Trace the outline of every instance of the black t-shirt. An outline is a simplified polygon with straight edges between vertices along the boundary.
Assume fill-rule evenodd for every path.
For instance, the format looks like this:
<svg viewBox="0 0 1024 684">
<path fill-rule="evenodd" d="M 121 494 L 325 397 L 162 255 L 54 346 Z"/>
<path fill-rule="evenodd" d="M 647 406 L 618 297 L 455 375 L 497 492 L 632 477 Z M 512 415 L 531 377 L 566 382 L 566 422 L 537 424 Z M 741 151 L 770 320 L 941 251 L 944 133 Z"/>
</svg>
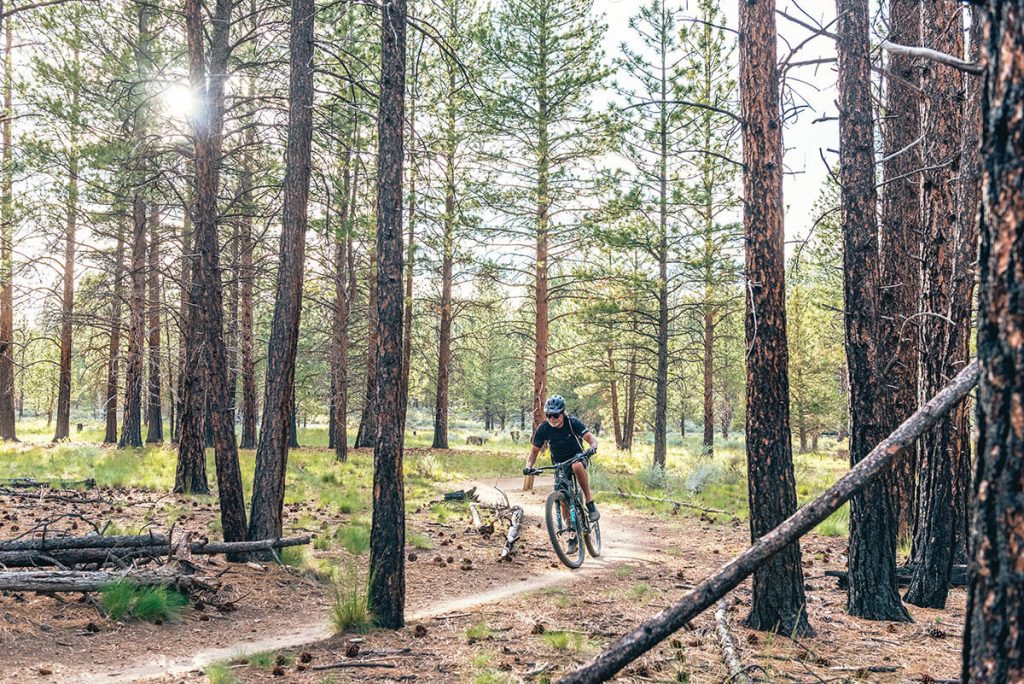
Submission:
<svg viewBox="0 0 1024 684">
<path fill-rule="evenodd" d="M 576 417 L 566 416 L 560 428 L 554 428 L 546 420 L 538 427 L 533 436 L 532 445 L 541 449 L 545 443 L 549 444 L 552 462 L 559 463 L 568 459 L 585 450 L 583 443 L 583 435 L 589 431 L 586 425 Z"/>
</svg>

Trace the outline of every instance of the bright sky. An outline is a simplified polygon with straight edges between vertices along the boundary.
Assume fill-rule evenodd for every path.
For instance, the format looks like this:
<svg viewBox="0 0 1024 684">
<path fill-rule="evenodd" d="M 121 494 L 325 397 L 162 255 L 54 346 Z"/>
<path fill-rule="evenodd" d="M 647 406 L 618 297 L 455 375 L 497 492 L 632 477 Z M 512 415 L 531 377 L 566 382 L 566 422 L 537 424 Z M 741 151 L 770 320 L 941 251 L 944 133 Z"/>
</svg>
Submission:
<svg viewBox="0 0 1024 684">
<path fill-rule="evenodd" d="M 826 150 L 838 150 L 838 125 L 836 121 L 813 123 L 816 118 L 836 116 L 836 78 L 833 65 L 823 65 L 816 68 L 806 67 L 792 70 L 790 81 L 796 91 L 812 105 L 813 110 L 805 110 L 786 127 L 784 141 L 787 173 L 784 190 L 787 241 L 805 235 L 815 219 L 812 208 L 822 184 L 828 174 L 819 152 L 823 151 L 830 164 L 837 163 L 836 155 Z M 595 10 L 604 13 L 608 28 L 604 43 L 605 54 L 609 59 L 618 53 L 619 45 L 629 35 L 628 18 L 637 12 L 638 0 L 595 0 Z M 789 45 L 797 45 L 810 35 L 809 31 L 781 17 L 777 17 L 777 26 L 780 37 L 778 52 L 780 60 L 789 53 Z M 802 61 L 835 56 L 835 47 L 831 40 L 818 36 L 802 48 L 794 59 Z M 805 0 L 798 3 L 820 22 L 827 23 L 835 17 L 834 3 L 826 0 Z M 721 9 L 726 18 L 725 25 L 738 30 L 738 0 L 721 0 Z M 807 19 L 791 0 L 777 0 L 778 9 L 803 20 Z M 666 0 L 670 3 L 695 11 L 697 2 L 685 0 Z M 794 77 L 807 83 L 796 83 Z"/>
</svg>

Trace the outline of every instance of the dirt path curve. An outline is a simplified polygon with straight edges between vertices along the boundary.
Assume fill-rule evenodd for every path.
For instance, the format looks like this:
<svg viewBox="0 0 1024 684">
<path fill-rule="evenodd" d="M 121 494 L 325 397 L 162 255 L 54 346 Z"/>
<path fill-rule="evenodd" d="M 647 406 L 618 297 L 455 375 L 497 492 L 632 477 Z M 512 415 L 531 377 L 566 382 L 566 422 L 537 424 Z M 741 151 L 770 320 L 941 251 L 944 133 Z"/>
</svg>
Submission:
<svg viewBox="0 0 1024 684">
<path fill-rule="evenodd" d="M 652 553 L 644 546 L 645 529 L 636 517 L 614 512 L 604 512 L 601 521 L 603 552 L 600 558 L 587 558 L 581 569 L 573 570 L 562 567 L 451 600 L 413 607 L 406 620 L 413 622 L 447 614 L 461 612 L 521 594 L 601 575 L 629 562 L 661 562 L 662 555 Z M 121 667 L 89 673 L 90 681 L 117 683 L 139 682 L 196 671 L 209 664 L 236 658 L 242 655 L 296 647 L 325 639 L 332 634 L 325 612 L 288 625 L 288 629 L 219 647 L 201 650 L 189 656 L 172 657 L 162 656 L 139 663 L 126 663 Z M 476 487 L 482 503 L 500 503 L 502 499 L 498 487 L 507 494 L 513 505 L 521 505 L 529 522 L 543 521 L 544 503 L 551 486 L 541 484 L 532 492 L 521 492 L 522 480 L 517 478 L 503 478 L 495 481 L 472 481 L 459 485 L 464 488 Z M 81 681 L 82 672 L 68 679 L 58 677 L 51 681 L 66 682 Z"/>
</svg>

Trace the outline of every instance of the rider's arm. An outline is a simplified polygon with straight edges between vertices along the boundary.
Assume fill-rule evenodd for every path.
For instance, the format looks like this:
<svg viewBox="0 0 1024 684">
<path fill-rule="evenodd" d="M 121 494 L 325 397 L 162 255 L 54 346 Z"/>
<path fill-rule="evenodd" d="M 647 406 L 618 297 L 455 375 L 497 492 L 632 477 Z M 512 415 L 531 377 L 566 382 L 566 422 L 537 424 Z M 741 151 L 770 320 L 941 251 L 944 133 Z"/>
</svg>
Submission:
<svg viewBox="0 0 1024 684">
<path fill-rule="evenodd" d="M 589 444 L 594 451 L 596 451 L 598 446 L 598 441 L 596 437 L 592 432 L 588 431 L 583 435 L 583 439 Z"/>
<path fill-rule="evenodd" d="M 526 468 L 532 468 L 536 461 L 541 448 L 537 446 L 533 446 L 527 460 Z"/>
</svg>

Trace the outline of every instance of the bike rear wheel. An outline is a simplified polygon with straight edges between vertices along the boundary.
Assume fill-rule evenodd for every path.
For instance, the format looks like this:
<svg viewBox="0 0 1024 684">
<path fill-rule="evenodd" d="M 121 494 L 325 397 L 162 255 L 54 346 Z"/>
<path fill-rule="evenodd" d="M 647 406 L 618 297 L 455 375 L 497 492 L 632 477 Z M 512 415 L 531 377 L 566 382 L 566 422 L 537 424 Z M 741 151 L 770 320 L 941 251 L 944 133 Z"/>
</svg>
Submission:
<svg viewBox="0 0 1024 684">
<path fill-rule="evenodd" d="M 558 557 L 564 565 L 574 569 L 581 566 L 585 558 L 585 552 L 581 537 L 583 537 L 579 510 L 575 510 L 573 503 L 560 491 L 555 491 L 548 496 L 545 506 L 545 519 L 550 541 Z M 562 512 L 562 504 L 566 505 L 570 513 L 569 520 L 564 519 Z M 575 550 L 570 550 L 570 543 L 571 539 L 575 539 Z"/>
</svg>

